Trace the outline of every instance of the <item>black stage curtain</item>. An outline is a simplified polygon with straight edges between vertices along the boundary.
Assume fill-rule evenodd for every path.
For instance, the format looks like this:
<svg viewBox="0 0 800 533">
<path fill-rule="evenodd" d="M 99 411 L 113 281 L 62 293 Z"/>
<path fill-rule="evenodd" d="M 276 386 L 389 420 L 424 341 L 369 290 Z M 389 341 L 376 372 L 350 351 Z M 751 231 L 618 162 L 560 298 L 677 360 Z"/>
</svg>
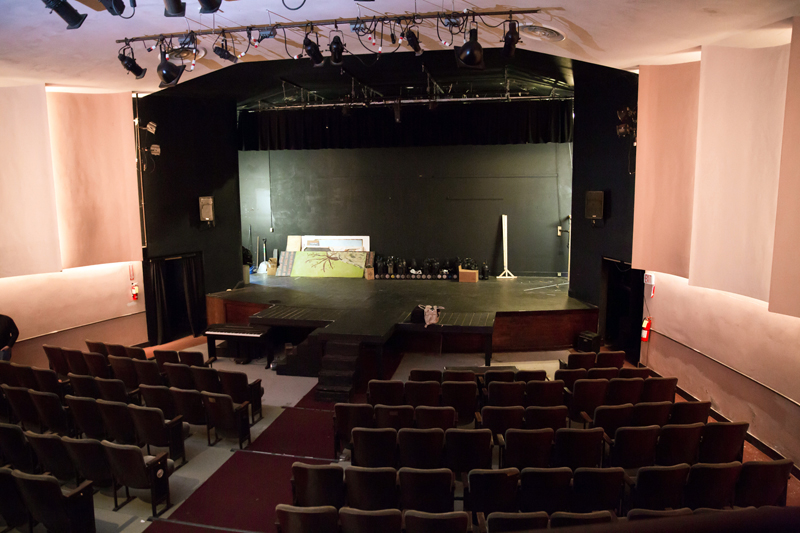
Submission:
<svg viewBox="0 0 800 533">
<path fill-rule="evenodd" d="M 404 105 L 400 111 L 400 123 L 395 122 L 395 109 L 390 106 L 359 108 L 325 108 L 298 110 L 283 110 L 241 113 L 239 119 L 239 150 L 290 150 L 464 145 L 487 145 L 553 143 L 571 142 L 573 137 L 573 101 L 548 100 L 544 101 L 482 103 L 463 104 L 457 103 L 441 104 L 431 111 L 427 105 Z"/>
<path fill-rule="evenodd" d="M 182 262 L 184 288 L 188 317 L 193 336 L 197 337 L 204 334 L 206 323 L 206 316 L 204 290 L 203 280 L 202 257 L 198 255 L 183 257 Z"/>
<path fill-rule="evenodd" d="M 165 263 L 164 259 L 149 260 L 149 280 L 151 285 L 152 305 L 155 310 L 156 342 L 159 345 L 172 340 L 167 301 L 165 281 Z"/>
</svg>

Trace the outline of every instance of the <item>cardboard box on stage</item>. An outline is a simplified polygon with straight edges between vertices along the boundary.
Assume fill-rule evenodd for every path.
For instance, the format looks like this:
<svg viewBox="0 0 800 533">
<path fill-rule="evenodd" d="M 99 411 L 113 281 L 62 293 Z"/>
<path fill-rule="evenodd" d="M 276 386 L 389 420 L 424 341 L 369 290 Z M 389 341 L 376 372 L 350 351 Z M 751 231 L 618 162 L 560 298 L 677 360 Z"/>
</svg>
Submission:
<svg viewBox="0 0 800 533">
<path fill-rule="evenodd" d="M 268 261 L 267 275 L 272 276 L 276 275 L 278 263 L 277 265 L 277 258 L 270 258 Z"/>
<path fill-rule="evenodd" d="M 459 282 L 477 282 L 478 280 L 479 270 L 465 270 L 459 267 Z"/>
</svg>

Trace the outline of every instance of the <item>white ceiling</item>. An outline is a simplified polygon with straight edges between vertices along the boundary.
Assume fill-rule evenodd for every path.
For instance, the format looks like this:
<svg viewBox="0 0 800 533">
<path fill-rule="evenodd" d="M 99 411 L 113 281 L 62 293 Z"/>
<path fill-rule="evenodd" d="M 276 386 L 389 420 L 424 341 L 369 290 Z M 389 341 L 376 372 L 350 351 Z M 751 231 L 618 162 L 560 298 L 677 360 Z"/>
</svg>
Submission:
<svg viewBox="0 0 800 533">
<path fill-rule="evenodd" d="M 141 81 L 126 73 L 118 62 L 116 39 L 200 29 L 338 18 L 351 18 L 360 15 L 411 14 L 415 9 L 415 0 L 380 0 L 358 3 L 352 0 L 308 0 L 300 10 L 288 11 L 279 0 L 258 1 L 254 0 L 225 1 L 217 15 L 199 15 L 197 0 L 186 0 L 188 18 L 164 18 L 163 0 L 139 0 L 135 16 L 128 21 L 85 6 L 97 0 L 69 0 L 78 11 L 89 15 L 80 29 L 68 31 L 61 17 L 48 11 L 40 0 L 0 0 L 0 86 L 42 83 L 98 90 L 125 90 L 145 92 L 157 91 L 156 52 L 147 53 L 140 42 L 134 48 L 138 62 L 149 71 Z M 523 34 L 522 48 L 624 69 L 634 69 L 646 64 L 666 64 L 698 60 L 700 46 L 711 44 L 753 47 L 783 45 L 791 40 L 791 17 L 800 15 L 800 0 L 553 0 L 542 3 L 514 0 L 514 4 L 501 4 L 487 0 L 438 2 L 418 0 L 416 10 L 423 13 L 447 10 L 503 10 L 541 7 L 542 13 L 517 17 L 523 21 L 551 27 L 567 35 L 560 43 L 544 42 Z M 243 60 L 287 59 L 282 36 L 278 39 L 265 40 Z M 227 66 L 212 53 L 192 73 L 186 72 L 181 81 Z M 423 49 L 440 49 L 433 21 L 421 25 Z M 480 40 L 484 46 L 500 46 L 501 29 L 490 30 L 480 26 Z M 289 52 L 296 53 L 304 36 L 301 30 L 287 30 Z M 345 29 L 345 45 L 354 53 L 367 53 L 352 33 Z M 320 43 L 326 50 L 328 28 L 321 28 Z M 213 39 L 205 36 L 200 45 L 210 50 Z M 284 0 L 290 6 L 297 6 L 302 0 Z M 126 0 L 125 16 L 133 11 Z M 488 21 L 499 24 L 501 18 Z"/>
</svg>

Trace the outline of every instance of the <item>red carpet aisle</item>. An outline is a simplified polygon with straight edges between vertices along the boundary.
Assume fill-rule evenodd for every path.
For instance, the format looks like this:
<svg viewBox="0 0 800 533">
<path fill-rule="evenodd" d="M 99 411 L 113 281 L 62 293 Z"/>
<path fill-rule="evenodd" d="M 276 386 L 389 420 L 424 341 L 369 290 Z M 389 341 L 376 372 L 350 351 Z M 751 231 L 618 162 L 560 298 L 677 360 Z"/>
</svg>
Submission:
<svg viewBox="0 0 800 533">
<path fill-rule="evenodd" d="M 313 464 L 324 464 L 332 462 L 333 452 L 332 411 L 286 408 L 252 444 L 247 451 L 237 452 L 204 483 L 169 517 L 169 521 L 174 521 L 218 527 L 261 532 L 274 532 L 275 506 L 279 503 L 291 503 L 291 464 L 297 460 Z M 192 533 L 191 527 L 157 521 L 147 529 L 149 533 L 171 532 Z M 173 527 L 186 527 L 187 529 L 169 529 Z M 250 453 L 254 451 L 268 453 Z"/>
<path fill-rule="evenodd" d="M 308 457 L 333 461 L 333 415 L 332 411 L 309 409 L 286 408 L 248 448 L 248 450 L 303 457 Z"/>
<path fill-rule="evenodd" d="M 291 466 L 298 458 L 245 452 L 237 452 L 199 488 L 170 516 L 169 520 L 217 527 L 260 532 L 275 532 L 275 506 L 279 503 L 291 503 Z M 147 532 L 180 531 L 166 528 L 160 523 L 155 523 L 148 528 Z M 313 464 L 323 464 L 327 461 L 303 460 Z M 187 528 L 185 533 L 193 533 Z"/>
</svg>

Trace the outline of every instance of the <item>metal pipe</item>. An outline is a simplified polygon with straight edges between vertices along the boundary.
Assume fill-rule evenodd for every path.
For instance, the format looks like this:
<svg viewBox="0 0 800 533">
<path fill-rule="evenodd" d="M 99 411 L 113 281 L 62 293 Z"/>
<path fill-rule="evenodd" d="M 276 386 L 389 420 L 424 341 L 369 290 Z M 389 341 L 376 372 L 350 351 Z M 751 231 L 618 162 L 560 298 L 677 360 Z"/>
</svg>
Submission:
<svg viewBox="0 0 800 533">
<path fill-rule="evenodd" d="M 305 28 L 309 26 L 332 26 L 340 24 L 345 25 L 359 23 L 372 24 L 373 20 L 378 23 L 385 23 L 400 20 L 425 20 L 436 19 L 445 13 L 433 12 L 409 15 L 388 15 L 367 19 L 358 18 L 336 19 L 329 19 L 283 24 L 279 23 L 232 27 L 228 28 L 200 30 L 194 32 L 196 36 L 220 34 L 224 31 L 228 33 L 263 30 L 274 28 L 282 28 L 286 29 L 297 28 Z M 516 10 L 476 12 L 471 10 L 466 13 L 455 13 L 459 16 L 486 16 L 491 17 L 541 13 L 541 9 L 514 9 Z M 188 32 L 179 32 L 120 39 L 115 42 L 120 43 L 127 43 L 141 41 L 166 39 L 185 36 Z"/>
<path fill-rule="evenodd" d="M 573 100 L 573 97 L 530 96 L 521 96 L 515 97 L 500 96 L 496 97 L 453 98 L 438 98 L 434 100 L 426 99 L 414 99 L 400 100 L 399 103 L 406 105 L 415 105 L 428 104 L 431 102 L 442 103 L 459 102 L 464 103 L 498 101 L 550 101 L 554 100 L 565 101 Z M 389 106 L 397 104 L 397 100 L 389 101 L 372 101 L 368 103 L 362 102 L 343 102 L 319 104 L 305 104 L 273 106 L 263 110 L 305 109 L 314 108 L 357 107 Z"/>
</svg>

